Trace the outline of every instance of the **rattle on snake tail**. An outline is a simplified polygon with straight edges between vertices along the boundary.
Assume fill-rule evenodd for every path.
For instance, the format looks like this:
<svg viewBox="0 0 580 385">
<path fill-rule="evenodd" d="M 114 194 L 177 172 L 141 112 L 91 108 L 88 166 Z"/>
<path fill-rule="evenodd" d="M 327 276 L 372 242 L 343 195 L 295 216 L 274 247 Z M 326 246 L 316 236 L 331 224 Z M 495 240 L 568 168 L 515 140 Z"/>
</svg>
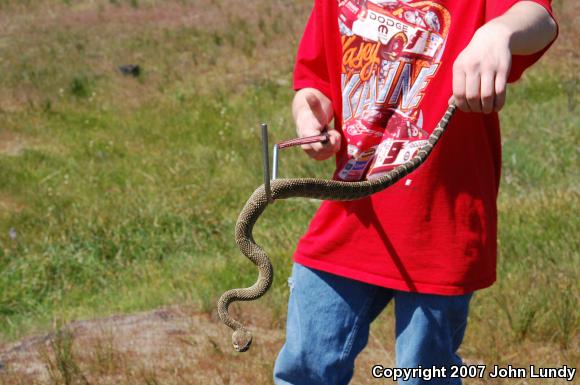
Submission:
<svg viewBox="0 0 580 385">
<path fill-rule="evenodd" d="M 310 178 L 284 179 L 271 180 L 271 200 L 284 199 L 295 197 L 311 198 L 323 200 L 343 201 L 361 199 L 383 190 L 392 185 L 420 166 L 426 159 L 431 152 L 445 130 L 457 107 L 452 103 L 448 107 L 446 112 L 428 139 L 428 143 L 424 146 L 407 162 L 393 169 L 386 174 L 376 179 L 356 182 L 348 182 Z M 256 189 L 247 202 L 239 215 L 235 229 L 235 237 L 237 245 L 244 255 L 248 258 L 257 266 L 259 274 L 257 281 L 250 288 L 240 288 L 227 291 L 220 297 L 217 306 L 219 316 L 223 322 L 233 330 L 232 340 L 235 351 L 242 352 L 247 351 L 252 341 L 252 335 L 240 322 L 229 316 L 228 308 L 233 301 L 250 301 L 260 298 L 269 288 L 273 279 L 273 268 L 268 256 L 262 248 L 255 243 L 252 234 L 253 226 L 270 202 L 264 184 Z"/>
</svg>

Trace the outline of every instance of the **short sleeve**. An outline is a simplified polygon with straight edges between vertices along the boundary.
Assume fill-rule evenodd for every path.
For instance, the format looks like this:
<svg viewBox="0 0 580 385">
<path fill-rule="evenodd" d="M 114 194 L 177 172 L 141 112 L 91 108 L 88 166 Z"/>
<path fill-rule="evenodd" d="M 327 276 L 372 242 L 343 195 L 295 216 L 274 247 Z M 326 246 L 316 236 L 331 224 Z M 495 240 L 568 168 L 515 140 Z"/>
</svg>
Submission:
<svg viewBox="0 0 580 385">
<path fill-rule="evenodd" d="M 326 95 L 330 97 L 331 93 L 330 79 L 326 57 L 325 42 L 322 17 L 320 9 L 316 2 L 310 16 L 301 40 L 299 46 L 295 63 L 293 78 L 293 88 L 296 90 L 309 87 L 318 89 Z"/>
<path fill-rule="evenodd" d="M 520 79 L 525 70 L 531 66 L 540 59 L 553 43 L 556 38 L 554 38 L 549 44 L 540 51 L 529 55 L 513 55 L 512 60 L 512 65 L 508 81 L 509 83 L 514 82 Z M 523 0 L 488 0 L 486 3 L 486 22 L 503 14 L 516 3 Z M 554 21 L 556 21 L 553 12 L 551 4 L 552 0 L 527 0 L 537 3 L 546 9 Z"/>
</svg>

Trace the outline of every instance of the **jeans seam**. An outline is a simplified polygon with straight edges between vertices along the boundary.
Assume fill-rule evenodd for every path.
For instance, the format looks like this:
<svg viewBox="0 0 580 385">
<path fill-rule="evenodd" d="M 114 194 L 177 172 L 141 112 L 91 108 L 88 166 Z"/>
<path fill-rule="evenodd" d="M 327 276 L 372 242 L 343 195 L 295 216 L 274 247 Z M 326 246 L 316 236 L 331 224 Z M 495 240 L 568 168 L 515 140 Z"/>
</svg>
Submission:
<svg viewBox="0 0 580 385">
<path fill-rule="evenodd" d="M 467 306 L 466 304 L 467 309 L 465 311 L 465 316 L 462 321 L 460 325 L 452 332 L 451 339 L 452 339 L 451 343 L 453 344 L 457 335 L 463 330 L 464 332 L 468 324 L 469 304 L 472 294 L 471 295 L 467 300 Z M 456 351 L 452 353 L 456 354 Z"/>
<path fill-rule="evenodd" d="M 455 338 L 462 330 L 462 329 L 466 327 L 468 322 L 467 323 L 467 318 L 464 322 L 463 320 L 462 323 L 458 326 L 456 328 L 452 333 L 451 337 L 453 342 Z"/>
<path fill-rule="evenodd" d="M 355 318 L 354 324 L 352 329 L 347 338 L 345 346 L 341 354 L 339 361 L 344 362 L 350 353 L 357 333 L 360 327 L 360 321 L 363 314 L 368 312 L 377 295 L 378 290 L 375 286 L 372 295 L 370 295 L 365 303 Z"/>
</svg>

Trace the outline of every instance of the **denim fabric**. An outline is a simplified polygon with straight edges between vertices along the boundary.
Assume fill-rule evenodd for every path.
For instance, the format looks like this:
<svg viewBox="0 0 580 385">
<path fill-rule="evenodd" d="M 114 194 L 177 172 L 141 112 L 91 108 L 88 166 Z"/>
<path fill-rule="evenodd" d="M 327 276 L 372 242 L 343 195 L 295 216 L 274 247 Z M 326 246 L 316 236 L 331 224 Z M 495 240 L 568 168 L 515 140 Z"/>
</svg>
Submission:
<svg viewBox="0 0 580 385">
<path fill-rule="evenodd" d="M 396 327 L 396 359 L 398 368 L 439 367 L 461 364 L 461 359 L 456 353 L 462 341 L 467 323 L 468 306 L 471 294 L 459 296 L 440 296 L 397 291 L 352 280 L 309 268 L 295 263 L 289 281 L 290 291 L 285 342 L 277 358 L 274 369 L 274 381 L 276 385 L 347 385 L 353 376 L 355 359 L 368 342 L 370 324 L 393 298 L 395 303 Z M 428 384 L 461 384 L 459 379 L 431 379 Z M 427 383 L 419 378 L 406 381 L 399 380 L 399 384 L 412 385 Z"/>
</svg>

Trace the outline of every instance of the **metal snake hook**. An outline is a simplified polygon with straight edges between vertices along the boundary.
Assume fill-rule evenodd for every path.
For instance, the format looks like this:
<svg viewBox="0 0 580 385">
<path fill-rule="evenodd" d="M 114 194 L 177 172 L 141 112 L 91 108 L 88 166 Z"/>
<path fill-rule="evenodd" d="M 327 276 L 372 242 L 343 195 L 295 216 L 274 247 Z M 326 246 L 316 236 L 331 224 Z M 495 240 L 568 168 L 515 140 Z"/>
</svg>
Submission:
<svg viewBox="0 0 580 385">
<path fill-rule="evenodd" d="M 264 183 L 266 197 L 269 203 L 273 203 L 275 201 L 272 197 L 271 184 L 271 180 L 276 180 L 278 177 L 278 169 L 279 151 L 283 149 L 305 144 L 315 143 L 319 142 L 324 144 L 324 143 L 328 142 L 329 137 L 327 133 L 322 133 L 324 134 L 298 138 L 296 138 L 276 143 L 273 147 L 272 174 L 270 177 L 269 149 L 268 140 L 268 125 L 264 123 L 261 124 L 262 142 L 263 165 Z"/>
<path fill-rule="evenodd" d="M 263 163 L 264 184 L 265 188 L 266 196 L 268 203 L 273 203 L 273 201 L 270 183 L 270 174 L 269 155 L 268 132 L 268 126 L 266 123 L 262 123 L 261 126 L 262 143 Z"/>
</svg>

